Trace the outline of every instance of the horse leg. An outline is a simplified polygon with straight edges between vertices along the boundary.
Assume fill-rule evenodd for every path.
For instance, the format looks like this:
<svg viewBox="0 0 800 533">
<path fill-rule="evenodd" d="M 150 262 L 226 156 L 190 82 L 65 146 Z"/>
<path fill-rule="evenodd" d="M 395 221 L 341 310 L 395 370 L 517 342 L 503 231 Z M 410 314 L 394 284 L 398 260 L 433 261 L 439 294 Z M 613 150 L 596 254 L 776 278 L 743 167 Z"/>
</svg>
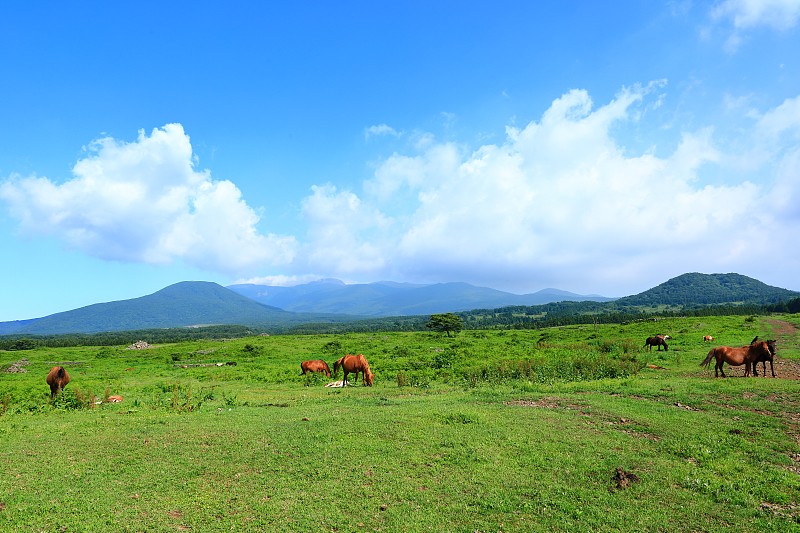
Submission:
<svg viewBox="0 0 800 533">
<path fill-rule="evenodd" d="M 773 363 L 770 359 L 770 364 L 772 376 L 774 378 L 776 378 L 776 376 L 773 365 Z M 765 362 L 764 364 L 764 375 L 766 375 Z"/>
</svg>

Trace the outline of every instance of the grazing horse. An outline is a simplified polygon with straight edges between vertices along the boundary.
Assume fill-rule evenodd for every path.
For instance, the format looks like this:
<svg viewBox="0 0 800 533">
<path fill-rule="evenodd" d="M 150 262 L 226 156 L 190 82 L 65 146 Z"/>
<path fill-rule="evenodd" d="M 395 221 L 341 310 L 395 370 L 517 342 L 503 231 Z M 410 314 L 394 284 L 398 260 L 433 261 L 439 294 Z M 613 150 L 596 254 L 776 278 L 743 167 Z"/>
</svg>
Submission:
<svg viewBox="0 0 800 533">
<path fill-rule="evenodd" d="M 723 365 L 726 361 L 730 366 L 736 366 L 745 365 L 745 377 L 750 376 L 751 368 L 751 364 L 753 365 L 762 358 L 769 358 L 771 355 L 767 341 L 755 341 L 749 345 L 739 348 L 735 348 L 724 346 L 718 347 L 711 349 L 701 366 L 707 366 L 713 357 L 716 359 L 715 370 L 715 377 L 719 377 L 719 373 L 724 378 L 726 377 L 723 370 Z"/>
<path fill-rule="evenodd" d="M 766 341 L 769 351 L 769 357 L 765 354 L 760 355 L 757 359 L 751 361 L 753 375 L 758 377 L 757 367 L 757 363 L 762 362 L 763 377 L 766 377 L 766 361 L 770 361 L 771 372 L 773 378 L 777 377 L 774 370 L 773 360 L 777 350 L 776 345 L 776 340 L 768 340 Z M 758 342 L 758 335 L 753 340 L 751 344 Z"/>
<path fill-rule="evenodd" d="M 703 341 L 706 342 L 710 342 L 714 340 L 714 337 L 709 335 L 705 335 L 703 338 Z"/>
<path fill-rule="evenodd" d="M 657 336 L 648 337 L 645 342 L 645 346 L 650 352 L 653 346 L 658 346 L 657 351 L 661 351 L 661 346 L 664 346 L 665 351 L 668 351 L 668 346 L 665 339 L 672 338 L 668 335 L 655 335 Z"/>
<path fill-rule="evenodd" d="M 47 376 L 46 381 L 51 390 L 51 399 L 55 399 L 56 395 L 70 382 L 70 378 L 66 370 L 61 366 L 56 366 L 51 368 L 51 369 Z"/>
<path fill-rule="evenodd" d="M 356 373 L 355 381 L 358 381 L 358 373 L 362 372 L 362 384 L 366 386 L 373 386 L 373 376 L 368 363 L 363 354 L 354 355 L 348 354 L 334 362 L 334 379 L 338 373 L 340 367 L 344 372 L 343 383 L 343 387 L 348 384 L 347 378 L 349 373 Z"/>
<path fill-rule="evenodd" d="M 309 360 L 301 363 L 301 375 L 304 375 L 308 372 L 315 372 L 324 373 L 327 377 L 331 376 L 330 368 L 326 362 L 322 360 Z"/>
</svg>

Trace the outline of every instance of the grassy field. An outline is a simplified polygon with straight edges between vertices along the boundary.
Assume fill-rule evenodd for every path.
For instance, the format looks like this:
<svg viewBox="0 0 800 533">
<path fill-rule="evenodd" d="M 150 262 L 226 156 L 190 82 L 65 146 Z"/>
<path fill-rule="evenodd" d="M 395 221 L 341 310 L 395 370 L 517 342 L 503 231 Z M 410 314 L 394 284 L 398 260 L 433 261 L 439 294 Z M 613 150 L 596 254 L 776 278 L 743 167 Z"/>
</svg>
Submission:
<svg viewBox="0 0 800 533">
<path fill-rule="evenodd" d="M 800 531 L 800 398 L 797 378 L 800 361 L 800 315 L 770 317 L 710 317 L 516 331 L 465 331 L 452 338 L 426 333 L 396 333 L 256 337 L 162 345 L 141 351 L 120 346 L 0 351 L 0 531 Z M 729 379 L 714 379 L 712 370 L 698 366 L 712 345 L 745 345 L 755 336 L 778 339 L 778 378 L 743 378 L 743 368 L 726 369 Z M 365 353 L 375 374 L 375 387 L 325 388 L 325 376 L 300 376 L 300 361 L 321 358 L 331 363 L 345 353 Z M 53 403 L 43 378 L 53 364 L 64 364 L 73 380 Z M 645 351 L 643 338 L 660 332 L 671 335 L 669 351 Z M 122 403 L 104 402 L 110 394 L 124 396 Z M 706 333 L 716 337 L 712 344 L 701 341 Z"/>
</svg>

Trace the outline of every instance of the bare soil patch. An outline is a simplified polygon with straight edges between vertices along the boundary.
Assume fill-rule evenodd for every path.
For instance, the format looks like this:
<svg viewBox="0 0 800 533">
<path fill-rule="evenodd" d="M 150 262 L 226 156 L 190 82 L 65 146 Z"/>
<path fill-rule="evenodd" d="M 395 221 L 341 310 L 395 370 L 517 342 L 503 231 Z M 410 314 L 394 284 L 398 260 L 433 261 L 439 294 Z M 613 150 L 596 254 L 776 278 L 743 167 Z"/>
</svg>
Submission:
<svg viewBox="0 0 800 533">
<path fill-rule="evenodd" d="M 773 363 L 777 379 L 800 380 L 800 362 L 790 359 L 784 359 L 777 355 Z M 744 366 L 734 367 L 725 364 L 724 369 L 726 376 L 733 377 L 744 377 Z M 766 377 L 763 371 L 761 364 L 758 365 L 758 379 L 764 378 L 773 379 L 769 368 L 769 364 L 767 363 Z M 713 376 L 713 360 L 709 366 L 712 378 Z"/>
<path fill-rule="evenodd" d="M 624 489 L 630 487 L 634 483 L 636 483 L 640 481 L 639 477 L 635 474 L 631 472 L 628 472 L 621 468 L 617 467 L 612 479 L 617 489 Z"/>
</svg>

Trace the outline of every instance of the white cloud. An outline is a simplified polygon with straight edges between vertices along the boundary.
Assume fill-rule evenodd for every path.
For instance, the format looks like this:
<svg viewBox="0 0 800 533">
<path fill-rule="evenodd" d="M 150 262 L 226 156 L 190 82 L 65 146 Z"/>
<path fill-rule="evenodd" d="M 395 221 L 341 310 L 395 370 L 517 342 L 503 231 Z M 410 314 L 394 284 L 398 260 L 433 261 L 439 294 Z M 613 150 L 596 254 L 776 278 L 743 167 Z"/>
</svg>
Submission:
<svg viewBox="0 0 800 533">
<path fill-rule="evenodd" d="M 779 31 L 786 31 L 796 26 L 800 17 L 800 0 L 724 0 L 713 7 L 711 14 L 712 19 L 718 21 L 722 20 L 731 22 L 733 30 L 726 42 L 725 47 L 728 52 L 734 52 L 740 47 L 744 39 L 743 35 L 747 31 L 760 27 L 764 27 Z"/>
<path fill-rule="evenodd" d="M 367 272 L 382 269 L 385 265 L 386 259 L 380 246 L 372 243 L 375 232 L 385 228 L 389 221 L 379 211 L 363 203 L 354 193 L 347 191 L 338 191 L 335 186 L 329 184 L 321 186 L 312 186 L 312 195 L 303 200 L 302 211 L 309 225 L 308 241 L 303 260 L 311 270 L 334 272 L 338 275 L 346 275 L 351 272 Z"/>
<path fill-rule="evenodd" d="M 800 16 L 800 1 L 796 0 L 724 0 L 715 6 L 712 12 L 712 17 L 730 19 L 736 29 L 748 29 L 760 26 L 764 26 L 778 30 L 786 30 L 796 25 Z"/>
<path fill-rule="evenodd" d="M 401 134 L 390 126 L 384 123 L 385 124 L 374 125 L 364 129 L 365 140 L 369 140 L 370 138 L 380 136 L 392 136 L 397 137 Z"/>
<path fill-rule="evenodd" d="M 237 187 L 231 181 L 212 181 L 209 171 L 196 171 L 189 138 L 180 124 L 169 124 L 153 131 L 149 137 L 141 130 L 135 142 L 125 143 L 108 137 L 97 140 L 86 149 L 87 155 L 75 164 L 72 179 L 60 184 L 45 178 L 16 176 L 0 184 L 0 197 L 8 203 L 12 214 L 19 219 L 23 231 L 32 234 L 55 236 L 69 247 L 102 259 L 160 264 L 181 260 L 190 265 L 230 274 L 247 272 L 265 264 L 286 264 L 293 258 L 296 243 L 293 238 L 259 234 L 256 226 L 260 219 L 243 200 Z"/>
<path fill-rule="evenodd" d="M 781 237 L 799 229 L 797 204 L 776 203 L 769 188 L 753 179 L 723 179 L 712 184 L 702 178 L 705 168 L 722 169 L 735 164 L 738 154 L 715 144 L 713 128 L 684 133 L 675 151 L 662 158 L 649 153 L 630 154 L 613 134 L 620 123 L 637 120 L 649 97 L 659 101 L 663 81 L 646 86 L 623 89 L 614 100 L 596 108 L 586 91 L 574 90 L 555 100 L 539 119 L 519 128 L 508 127 L 506 140 L 471 151 L 428 137 L 415 154 L 395 154 L 387 158 L 365 184 L 363 197 L 328 186 L 315 189 L 304 205 L 315 241 L 313 265 L 329 265 L 329 272 L 345 272 L 352 277 L 428 281 L 462 280 L 512 290 L 528 290 L 549 286 L 588 292 L 604 286 L 607 294 L 620 295 L 637 280 L 665 279 L 689 271 L 714 272 L 769 273 L 773 267 L 758 250 L 784 248 Z M 769 171 L 787 197 L 797 197 L 796 173 L 800 156 L 797 139 L 788 134 L 800 125 L 800 116 L 785 117 L 795 104 L 793 100 L 764 114 L 739 143 L 758 145 L 758 138 L 784 139 L 785 149 L 772 151 L 780 156 L 773 172 L 758 162 L 753 177 Z M 777 219 L 778 208 L 794 216 L 794 223 Z M 792 253 L 778 251 L 785 261 L 798 263 Z M 402 209 L 395 205 L 400 199 L 413 201 Z"/>
</svg>

